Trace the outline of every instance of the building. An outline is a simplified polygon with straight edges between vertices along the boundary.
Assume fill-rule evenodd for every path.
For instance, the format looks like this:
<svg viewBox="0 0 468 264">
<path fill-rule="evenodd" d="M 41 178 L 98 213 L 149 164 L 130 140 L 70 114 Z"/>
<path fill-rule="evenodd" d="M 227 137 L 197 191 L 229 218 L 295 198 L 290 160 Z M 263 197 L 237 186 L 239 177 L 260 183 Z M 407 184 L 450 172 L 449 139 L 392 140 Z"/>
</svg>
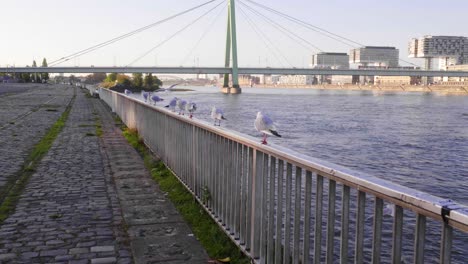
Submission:
<svg viewBox="0 0 468 264">
<path fill-rule="evenodd" d="M 468 63 L 468 38 L 460 36 L 432 36 L 428 35 L 421 38 L 415 38 L 411 39 L 408 49 L 410 59 L 411 58 L 425 58 L 425 69 L 430 70 L 434 69 L 445 70 L 447 66 L 453 65 L 464 64 Z M 435 62 L 438 62 L 438 66 L 434 67 Z"/>
<path fill-rule="evenodd" d="M 399 50 L 394 47 L 370 46 L 366 46 L 350 50 L 349 59 L 349 63 L 357 64 L 360 66 L 368 66 L 391 67 L 397 67 L 399 64 Z"/>
<path fill-rule="evenodd" d="M 279 77 L 279 81 L 278 84 L 283 85 L 291 85 L 295 86 L 306 85 L 312 85 L 314 82 L 315 77 L 312 75 L 282 75 Z"/>
<path fill-rule="evenodd" d="M 457 65 L 447 66 L 446 70 L 449 71 L 468 71 L 468 64 L 464 64 L 462 65 Z M 444 81 L 455 82 L 468 82 L 468 78 L 464 77 L 448 77 L 450 78 L 444 77 Z"/>
<path fill-rule="evenodd" d="M 344 53 L 322 52 L 315 54 L 312 55 L 312 65 L 311 63 L 312 68 L 325 68 L 330 67 L 335 68 L 348 69 L 349 67 L 349 58 L 348 54 Z"/>
<path fill-rule="evenodd" d="M 311 64 L 312 68 L 317 68 L 340 69 L 349 69 L 349 58 L 348 54 L 344 53 L 330 52 L 321 52 L 316 54 L 312 55 L 312 62 Z M 316 75 L 314 80 L 312 80 L 313 84 L 319 83 L 320 84 L 326 83 L 331 84 L 338 84 L 351 83 L 352 77 L 350 76 L 346 76 Z"/>
<path fill-rule="evenodd" d="M 416 85 L 421 83 L 421 77 L 413 76 L 375 76 L 374 83 L 374 84 L 379 85 L 384 85 L 382 86 L 389 85 Z"/>
</svg>

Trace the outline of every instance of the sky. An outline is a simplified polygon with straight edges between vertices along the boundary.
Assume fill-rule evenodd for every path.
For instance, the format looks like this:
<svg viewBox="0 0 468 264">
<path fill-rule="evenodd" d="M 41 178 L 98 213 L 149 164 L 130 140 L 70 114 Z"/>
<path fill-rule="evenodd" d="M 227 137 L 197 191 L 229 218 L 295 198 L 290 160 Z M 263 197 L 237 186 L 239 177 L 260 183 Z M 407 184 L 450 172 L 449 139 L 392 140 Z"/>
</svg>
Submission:
<svg viewBox="0 0 468 264">
<path fill-rule="evenodd" d="M 0 0 L 0 23 L 2 30 L 0 41 L 0 67 L 31 65 L 34 59 L 40 65 L 44 57 L 50 62 L 166 18 L 204 3 L 209 0 L 134 0 L 130 1 L 92 0 Z M 409 39 L 426 35 L 445 35 L 468 36 L 467 0 L 394 0 L 390 1 L 376 0 L 251 0 L 367 46 L 394 46 L 400 50 L 400 58 L 421 65 L 423 60 L 406 58 Z M 216 0 L 210 4 L 111 45 L 60 64 L 62 66 L 224 66 L 227 19 L 227 0 Z M 312 54 L 320 50 L 330 52 L 348 52 L 352 47 L 295 24 L 256 6 L 246 0 L 236 0 L 236 9 L 239 67 L 308 67 Z M 306 41 L 293 40 L 277 28 L 284 28 Z M 259 13 L 278 24 L 274 26 L 262 18 Z M 149 53 L 138 61 L 134 61 L 145 53 Z M 255 9 L 257 13 L 253 13 L 247 6 Z M 218 4 L 217 8 L 202 16 Z M 171 40 L 165 41 L 180 30 Z"/>
</svg>

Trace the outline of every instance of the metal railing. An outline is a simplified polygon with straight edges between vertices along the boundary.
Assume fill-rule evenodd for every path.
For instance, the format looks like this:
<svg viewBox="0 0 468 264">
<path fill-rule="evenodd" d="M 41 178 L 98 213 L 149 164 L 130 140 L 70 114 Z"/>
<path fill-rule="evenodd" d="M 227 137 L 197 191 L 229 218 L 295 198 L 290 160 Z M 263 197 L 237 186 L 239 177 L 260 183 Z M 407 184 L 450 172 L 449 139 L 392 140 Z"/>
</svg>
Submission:
<svg viewBox="0 0 468 264">
<path fill-rule="evenodd" d="M 258 263 L 465 263 L 468 252 L 468 207 L 412 189 L 303 155 L 281 147 L 261 145 L 258 140 L 235 132 L 213 126 L 203 121 L 194 120 L 102 88 L 99 95 L 120 117 L 128 127 L 137 129 L 147 145 L 162 158 L 165 163 L 240 248 Z"/>
</svg>

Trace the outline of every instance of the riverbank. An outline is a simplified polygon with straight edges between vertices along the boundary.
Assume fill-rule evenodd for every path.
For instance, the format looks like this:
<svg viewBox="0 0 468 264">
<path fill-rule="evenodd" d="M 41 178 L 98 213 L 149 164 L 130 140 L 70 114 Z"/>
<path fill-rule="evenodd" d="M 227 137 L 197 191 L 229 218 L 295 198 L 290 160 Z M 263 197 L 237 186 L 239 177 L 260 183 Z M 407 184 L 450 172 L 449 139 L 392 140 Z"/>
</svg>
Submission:
<svg viewBox="0 0 468 264">
<path fill-rule="evenodd" d="M 423 85 L 425 86 L 417 85 L 352 85 L 337 85 L 326 84 L 322 85 L 278 85 L 274 86 L 270 85 L 256 85 L 252 88 L 278 88 L 285 89 L 283 88 L 292 89 L 308 89 L 331 90 L 348 90 L 371 91 L 378 91 L 401 92 L 416 92 L 433 93 L 455 95 L 464 95 L 468 96 L 468 86 L 456 86 L 434 85 Z M 248 89 L 250 87 L 241 87 L 244 89 Z"/>
</svg>

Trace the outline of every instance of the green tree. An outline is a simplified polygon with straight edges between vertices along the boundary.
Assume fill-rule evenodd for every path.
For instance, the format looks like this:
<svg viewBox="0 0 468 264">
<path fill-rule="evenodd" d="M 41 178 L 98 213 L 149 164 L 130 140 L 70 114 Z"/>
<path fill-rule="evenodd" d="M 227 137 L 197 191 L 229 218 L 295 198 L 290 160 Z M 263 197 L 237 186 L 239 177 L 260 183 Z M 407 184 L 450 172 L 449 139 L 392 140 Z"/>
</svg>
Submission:
<svg viewBox="0 0 468 264">
<path fill-rule="evenodd" d="M 160 87 L 164 84 L 163 83 L 156 75 L 155 77 L 155 89 L 157 89 L 162 88 Z"/>
<path fill-rule="evenodd" d="M 41 79 L 46 81 L 49 80 L 49 74 L 47 73 L 42 73 L 41 75 Z M 48 67 L 47 61 L 46 58 L 43 58 L 42 65 L 42 67 Z"/>
<path fill-rule="evenodd" d="M 124 74 L 118 74 L 116 78 L 118 84 L 120 84 L 126 86 L 131 86 L 131 82 L 129 76 L 128 76 Z"/>
<path fill-rule="evenodd" d="M 143 87 L 143 74 L 141 73 L 133 73 L 132 76 L 132 83 L 134 87 L 141 88 Z"/>
<path fill-rule="evenodd" d="M 146 75 L 144 79 L 144 87 L 150 90 L 151 90 L 155 89 L 153 88 L 155 81 L 153 76 L 152 73 L 150 73 Z"/>
<path fill-rule="evenodd" d="M 115 82 L 117 79 L 117 73 L 111 73 L 109 74 L 108 74 L 105 80 L 107 82 Z"/>
<path fill-rule="evenodd" d="M 99 83 L 103 82 L 106 78 L 107 77 L 106 73 L 94 73 L 87 76 L 86 77 L 86 83 L 91 84 Z"/>
<path fill-rule="evenodd" d="M 39 82 L 40 77 L 39 77 L 37 73 L 36 72 L 31 74 L 31 78 L 33 82 Z M 37 64 L 35 60 L 33 60 L 32 66 L 33 68 L 37 68 Z"/>
</svg>

